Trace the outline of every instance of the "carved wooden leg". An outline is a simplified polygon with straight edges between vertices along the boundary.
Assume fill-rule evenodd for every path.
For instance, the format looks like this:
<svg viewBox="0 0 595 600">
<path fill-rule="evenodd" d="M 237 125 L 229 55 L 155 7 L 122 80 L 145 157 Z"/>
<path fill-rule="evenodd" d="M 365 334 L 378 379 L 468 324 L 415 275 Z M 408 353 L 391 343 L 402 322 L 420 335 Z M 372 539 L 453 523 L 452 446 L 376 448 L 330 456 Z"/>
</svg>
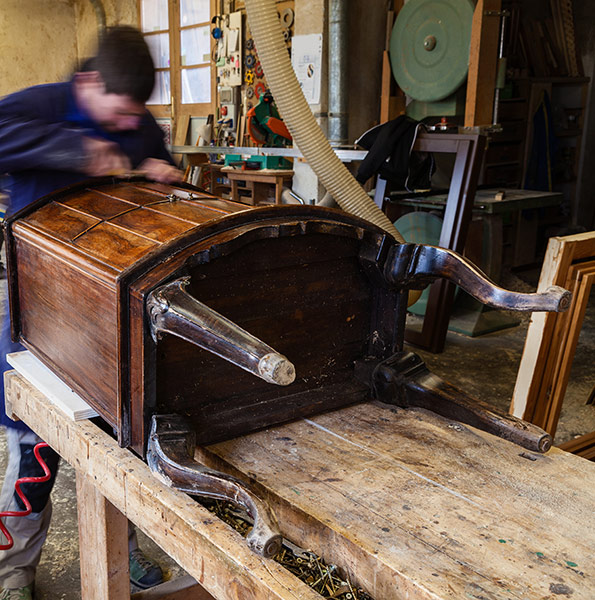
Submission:
<svg viewBox="0 0 595 600">
<path fill-rule="evenodd" d="M 128 522 L 126 517 L 101 495 L 88 476 L 78 473 L 76 479 L 80 552 L 81 590 L 82 600 L 124 600 L 130 598 L 129 561 L 128 556 Z"/>
</svg>

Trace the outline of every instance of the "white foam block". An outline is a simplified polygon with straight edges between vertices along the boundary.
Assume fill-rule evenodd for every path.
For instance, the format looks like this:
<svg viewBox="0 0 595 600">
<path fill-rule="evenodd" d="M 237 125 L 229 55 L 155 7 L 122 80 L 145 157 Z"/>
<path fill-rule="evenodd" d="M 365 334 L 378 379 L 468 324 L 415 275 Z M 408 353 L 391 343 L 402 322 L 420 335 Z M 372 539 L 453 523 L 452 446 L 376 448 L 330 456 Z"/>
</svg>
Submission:
<svg viewBox="0 0 595 600">
<path fill-rule="evenodd" d="M 66 385 L 60 378 L 29 351 L 21 351 L 7 355 L 7 361 L 16 371 L 41 392 L 54 404 L 73 420 L 81 420 L 98 416 L 97 412 L 92 408 L 77 394 Z"/>
</svg>

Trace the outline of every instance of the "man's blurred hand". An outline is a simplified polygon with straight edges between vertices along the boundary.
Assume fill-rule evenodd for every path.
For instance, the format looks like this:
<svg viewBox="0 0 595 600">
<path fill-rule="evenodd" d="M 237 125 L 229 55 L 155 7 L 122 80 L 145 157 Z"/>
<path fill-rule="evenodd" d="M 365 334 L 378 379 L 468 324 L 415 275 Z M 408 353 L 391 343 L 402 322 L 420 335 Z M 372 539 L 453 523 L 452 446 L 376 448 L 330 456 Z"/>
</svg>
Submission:
<svg viewBox="0 0 595 600">
<path fill-rule="evenodd" d="M 83 170 L 87 175 L 94 176 L 116 175 L 131 171 L 131 165 L 129 160 L 116 143 L 101 139 L 89 137 L 83 137 L 83 148 L 85 155 L 85 162 Z"/>
<path fill-rule="evenodd" d="M 144 174 L 147 178 L 157 182 L 170 184 L 182 181 L 183 175 L 181 171 L 166 161 L 153 158 L 148 158 L 135 170 Z"/>
</svg>

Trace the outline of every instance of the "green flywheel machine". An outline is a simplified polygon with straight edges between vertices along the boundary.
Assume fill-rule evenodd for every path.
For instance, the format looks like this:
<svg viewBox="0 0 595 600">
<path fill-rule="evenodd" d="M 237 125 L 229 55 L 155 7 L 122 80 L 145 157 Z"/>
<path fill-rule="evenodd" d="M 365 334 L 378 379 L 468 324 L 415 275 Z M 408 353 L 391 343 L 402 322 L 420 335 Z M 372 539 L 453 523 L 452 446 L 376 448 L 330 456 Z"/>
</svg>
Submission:
<svg viewBox="0 0 595 600">
<path fill-rule="evenodd" d="M 393 75 L 399 86 L 412 100 L 408 105 L 406 111 L 409 116 L 417 120 L 432 116 L 449 117 L 464 114 L 465 100 L 465 83 L 468 70 L 472 23 L 475 6 L 473 0 L 408 0 L 398 14 L 390 39 L 390 57 Z"/>
</svg>

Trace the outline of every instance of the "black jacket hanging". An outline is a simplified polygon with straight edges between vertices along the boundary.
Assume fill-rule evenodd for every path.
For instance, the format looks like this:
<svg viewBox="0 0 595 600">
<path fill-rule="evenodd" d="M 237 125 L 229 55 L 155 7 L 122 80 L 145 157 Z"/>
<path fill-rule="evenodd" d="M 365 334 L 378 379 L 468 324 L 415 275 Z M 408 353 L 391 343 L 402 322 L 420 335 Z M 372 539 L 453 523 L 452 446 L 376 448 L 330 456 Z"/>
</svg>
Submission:
<svg viewBox="0 0 595 600">
<path fill-rule="evenodd" d="M 411 191 L 422 189 L 430 189 L 431 176 L 435 169 L 433 157 L 428 153 L 419 152 L 411 153 L 419 129 L 425 130 L 424 125 L 405 115 L 401 115 L 395 119 L 366 131 L 355 143 L 360 146 L 370 151 L 361 163 L 357 172 L 356 179 L 363 184 L 372 176 L 377 174 L 391 183 L 394 189 L 400 188 Z"/>
</svg>

